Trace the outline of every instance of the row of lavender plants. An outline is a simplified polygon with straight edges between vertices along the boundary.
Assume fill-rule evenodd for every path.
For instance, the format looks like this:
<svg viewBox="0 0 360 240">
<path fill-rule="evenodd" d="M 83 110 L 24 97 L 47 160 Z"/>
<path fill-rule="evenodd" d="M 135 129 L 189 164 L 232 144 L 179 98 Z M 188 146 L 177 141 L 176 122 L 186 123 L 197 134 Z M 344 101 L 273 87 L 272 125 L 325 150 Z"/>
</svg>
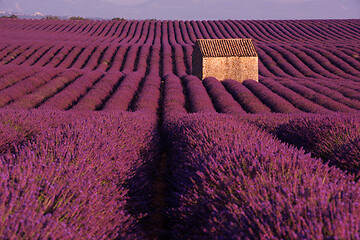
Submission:
<svg viewBox="0 0 360 240">
<path fill-rule="evenodd" d="M 167 76 L 174 75 L 171 70 L 167 71 L 165 67 L 161 77 L 160 64 L 161 60 L 158 54 L 161 49 L 157 49 L 156 55 L 149 51 L 151 63 L 155 66 L 147 70 L 142 59 L 138 64 L 138 71 L 126 73 L 115 71 L 106 72 L 102 70 L 88 71 L 77 69 L 58 70 L 54 71 L 48 68 L 33 68 L 23 67 L 21 72 L 17 75 L 16 67 L 2 67 L 7 74 L 0 83 L 0 96 L 2 96 L 0 103 L 2 107 L 18 109 L 29 109 L 36 108 L 54 110 L 119 110 L 124 111 L 141 109 L 145 107 L 157 112 L 161 107 L 159 100 L 161 95 L 170 89 L 166 88 L 161 94 L 162 83 Z M 360 86 L 358 82 L 341 79 L 335 79 L 331 82 L 325 78 L 266 78 L 260 77 L 260 82 L 246 80 L 242 83 L 229 79 L 221 81 L 210 77 L 202 81 L 195 76 L 184 74 L 180 79 L 186 101 L 186 109 L 190 112 L 215 112 L 235 114 L 268 112 L 291 113 L 303 112 L 318 113 L 343 112 L 357 112 L 360 108 L 360 97 L 358 93 Z M 171 67 L 171 62 L 164 65 Z M 151 100 L 145 103 L 145 99 Z M 171 59 L 170 55 L 166 56 Z"/>
<path fill-rule="evenodd" d="M 152 67 L 148 66 L 149 51 L 161 48 L 157 45 L 143 44 L 136 43 L 135 45 L 112 45 L 108 47 L 104 44 L 99 45 L 93 44 L 80 47 L 76 46 L 72 47 L 68 46 L 63 47 L 59 46 L 54 46 L 47 50 L 41 49 L 32 52 L 33 56 L 24 62 L 17 59 L 24 58 L 23 53 L 18 56 L 15 51 L 10 50 L 5 54 L 12 59 L 16 59 L 8 63 L 35 66 L 40 66 L 66 68 L 79 68 L 87 70 L 92 70 L 97 69 L 102 71 L 113 70 L 117 70 L 126 73 L 137 71 L 143 72 Z M 258 44 L 257 49 L 261 61 L 259 67 L 260 75 L 267 77 L 294 77 L 301 78 L 308 77 L 321 78 L 325 77 L 330 78 L 344 78 L 359 81 L 360 72 L 357 67 L 348 60 L 346 62 L 336 55 L 328 52 L 323 53 L 320 48 L 310 49 L 300 46 L 283 48 L 276 45 L 267 46 L 263 44 Z M 174 73 L 181 77 L 187 74 L 191 73 L 191 63 L 192 45 L 180 45 L 174 41 L 168 41 L 168 32 L 162 32 L 162 55 L 164 67 L 164 75 Z M 23 49 L 18 47 L 20 54 Z M 342 54 L 340 50 L 336 53 Z M 354 58 L 348 57 L 354 61 Z"/>
<path fill-rule="evenodd" d="M 360 216 L 355 215 L 360 196 L 358 178 L 359 169 L 358 148 L 359 116 L 287 114 L 241 115 L 235 117 L 213 113 L 186 115 L 184 92 L 180 79 L 175 74 L 164 77 L 165 88 L 171 86 L 172 92 L 165 95 L 163 101 L 166 117 L 163 127 L 169 166 L 168 190 L 169 194 L 167 204 L 170 230 L 172 238 L 224 238 L 228 239 L 247 238 L 335 238 L 356 239 L 360 233 L 359 224 Z M 159 144 L 156 130 L 158 126 L 155 112 L 139 111 L 131 114 L 123 112 L 111 113 L 75 112 L 6 111 L 2 110 L 0 156 L 5 189 L 4 194 L 2 237 L 7 238 L 25 237 L 46 238 L 113 238 L 120 236 L 127 239 L 144 237 L 143 222 L 148 220 L 143 214 L 150 213 L 150 220 L 153 213 L 149 206 L 152 192 L 151 187 Z M 313 158 L 301 150 L 285 145 L 254 125 L 259 126 L 286 142 L 305 149 L 323 160 Z M 336 167 L 328 167 L 327 162 L 348 172 L 342 172 Z M 89 222 L 89 213 L 93 220 Z"/>
<path fill-rule="evenodd" d="M 0 238 L 5 239 L 142 239 L 151 234 L 148 226 L 151 219 L 150 208 L 153 197 L 151 189 L 152 185 L 152 177 L 155 173 L 159 151 L 156 114 L 146 111 L 140 111 L 131 114 L 124 112 L 111 113 L 81 112 L 23 111 L 2 111 L 0 113 L 0 132 L 1 136 L 0 149 L 0 169 L 1 175 L 0 214 L 2 218 L 0 228 Z"/>
<path fill-rule="evenodd" d="M 217 21 L 144 21 L 145 20 L 137 21 L 87 21 L 88 22 L 66 21 L 40 20 L 36 21 L 18 20 L 12 20 L 1 19 L 5 24 L 2 28 L 6 31 L 25 31 L 44 32 L 48 33 L 55 32 L 74 35 L 76 42 L 85 37 L 88 42 L 97 38 L 104 42 L 111 42 L 134 43 L 143 41 L 140 36 L 153 31 L 158 25 L 165 24 L 167 28 L 171 31 L 171 37 L 179 44 L 192 44 L 196 38 L 221 38 L 238 37 L 242 38 L 251 37 L 258 41 L 287 43 L 292 42 L 300 43 L 307 42 L 311 43 L 325 41 L 332 43 L 343 41 L 350 44 L 356 40 L 359 36 L 359 32 L 356 26 L 358 20 L 337 20 L 333 21 L 329 20 L 293 21 L 241 21 L 237 20 Z M 68 40 L 67 36 L 63 36 L 64 39 Z"/>
<path fill-rule="evenodd" d="M 132 71 L 143 71 L 147 69 L 148 57 L 151 46 L 161 44 L 163 71 L 162 76 L 173 73 L 181 77 L 191 72 L 191 54 L 194 41 L 198 38 L 229 38 L 244 37 L 254 39 L 259 53 L 260 61 L 260 75 L 267 77 L 310 77 L 344 78 L 358 81 L 360 74 L 355 54 L 350 54 L 346 44 L 346 40 L 356 38 L 351 21 L 345 21 L 337 22 L 321 23 L 337 29 L 333 35 L 325 29 L 324 38 L 319 38 L 319 42 L 324 41 L 330 42 L 334 39 L 332 44 L 342 45 L 343 48 L 338 48 L 328 51 L 319 47 L 314 43 L 308 43 L 304 44 L 305 40 L 300 37 L 307 34 L 316 36 L 316 32 L 307 30 L 304 25 L 309 24 L 310 28 L 318 29 L 315 22 L 307 22 L 297 21 L 298 24 L 287 21 L 281 22 L 241 21 L 133 21 L 118 23 L 110 22 L 94 23 L 97 27 L 96 31 L 100 34 L 116 27 L 119 32 L 118 36 L 108 36 L 116 42 L 110 42 L 105 39 L 96 41 L 86 34 L 77 34 L 70 29 L 74 29 L 76 24 L 69 29 L 70 33 L 80 38 L 73 42 L 59 43 L 52 45 L 48 43 L 38 43 L 36 38 L 33 43 L 16 41 L 14 44 L 4 45 L 0 52 L 1 64 L 15 64 L 67 68 L 83 68 L 87 70 L 97 69 L 103 71 L 111 69 L 121 71 L 127 74 Z M 337 31 L 345 33 L 343 29 L 336 26 L 343 24 L 348 25 L 346 37 L 336 36 Z M 289 45 L 290 40 L 298 39 L 298 43 Z M 300 27 L 293 31 L 291 25 Z M 270 36 L 278 36 L 278 42 Z M 19 34 L 14 28 L 14 35 Z M 67 28 L 60 28 L 62 33 Z M 49 33 L 44 29 L 38 28 L 44 30 L 43 34 Z M 90 38 L 93 42 L 87 42 Z M 136 69 L 138 62 L 140 66 Z"/>
<path fill-rule="evenodd" d="M 24 58 L 23 53 L 19 56 L 10 50 L 5 54 L 12 59 L 16 59 L 9 63 L 15 64 L 67 68 L 73 67 L 88 70 L 92 70 L 96 69 L 105 71 L 110 69 L 123 71 L 125 74 L 135 70 L 135 62 L 139 61 L 140 65 L 136 71 L 145 71 L 147 67 L 147 61 L 151 44 L 142 45 L 137 43 L 134 45 L 113 45 L 107 48 L 105 44 L 99 45 L 91 45 L 80 47 L 65 47 L 55 46 L 45 50 L 39 49 L 32 53 L 37 56 L 30 61 L 19 62 L 17 58 Z M 360 72 L 357 67 L 349 64 L 351 61 L 345 61 L 331 53 L 320 55 L 321 49 L 317 48 L 313 50 L 308 47 L 287 47 L 285 49 L 276 45 L 271 45 L 274 50 L 260 43 L 257 47 L 261 61 L 260 66 L 260 75 L 267 77 L 294 77 L 303 78 L 304 76 L 309 77 L 345 78 L 359 81 Z M 164 62 L 169 62 L 171 67 L 164 66 L 165 75 L 171 73 L 173 69 L 177 75 L 181 77 L 191 72 L 191 63 L 192 45 L 180 45 L 173 41 L 167 42 L 167 33 L 162 33 L 163 42 Z M 171 61 L 166 60 L 167 55 L 173 56 Z M 21 53 L 23 49 L 18 48 L 19 52 Z M 310 51 L 313 54 L 305 54 Z M 336 51 L 340 54 L 342 51 Z"/>
<path fill-rule="evenodd" d="M 240 118 L 256 125 L 275 136 L 282 141 L 303 149 L 307 152 L 311 153 L 313 157 L 317 157 L 322 159 L 324 163 L 335 166 L 347 172 L 354 180 L 358 181 L 360 174 L 360 161 L 358 152 L 360 148 L 359 143 L 360 136 L 358 131 L 360 122 L 358 113 L 352 114 L 347 114 L 334 113 L 330 114 L 291 114 L 293 115 L 281 114 L 244 116 Z"/>
<path fill-rule="evenodd" d="M 61 91 L 50 97 L 44 102 L 38 106 L 39 109 L 46 110 L 66 110 L 70 109 L 73 105 L 93 87 L 95 83 L 99 81 L 103 76 L 103 72 L 97 71 L 90 71 L 86 72 L 74 81 L 61 90 Z"/>
<path fill-rule="evenodd" d="M 248 123 L 249 119 L 208 113 L 185 115 L 169 119 L 163 125 L 166 138 L 169 167 L 168 191 L 169 221 L 170 236 L 174 239 L 357 239 L 360 235 L 360 217 L 359 212 L 360 184 L 353 181 L 353 176 L 325 164 L 320 159 L 312 157 L 301 150 L 283 143 L 253 124 Z M 289 139 L 297 137 L 306 132 L 308 137 L 324 134 L 327 130 L 320 130 L 320 122 L 313 124 L 310 131 L 305 125 L 310 122 L 305 121 L 302 128 L 297 128 L 300 124 L 295 125 L 291 124 L 287 125 L 293 136 L 288 135 Z M 257 117 L 265 122 L 273 115 L 266 114 Z M 338 138 L 330 133 L 324 137 L 329 139 L 333 136 L 333 143 Z M 261 121 L 251 120 L 259 124 Z M 337 134 L 341 132 L 339 126 Z"/>
<path fill-rule="evenodd" d="M 43 85 L 39 87 L 30 93 L 22 96 L 13 100 L 11 103 L 6 106 L 6 108 L 21 109 L 30 109 L 35 108 L 52 96 L 77 79 L 82 74 L 78 71 L 74 70 L 67 70 L 55 77 L 50 81 Z"/>
</svg>

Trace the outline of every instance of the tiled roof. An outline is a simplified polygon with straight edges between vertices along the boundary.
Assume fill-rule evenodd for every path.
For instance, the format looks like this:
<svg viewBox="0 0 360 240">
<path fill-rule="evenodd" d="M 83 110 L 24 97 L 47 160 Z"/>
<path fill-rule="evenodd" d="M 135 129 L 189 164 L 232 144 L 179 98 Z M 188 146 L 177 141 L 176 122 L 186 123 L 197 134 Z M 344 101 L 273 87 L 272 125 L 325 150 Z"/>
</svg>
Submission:
<svg viewBox="0 0 360 240">
<path fill-rule="evenodd" d="M 256 57 L 258 56 L 255 48 L 253 44 L 251 39 L 197 39 L 195 45 L 199 47 L 202 57 L 230 57 L 234 56 L 241 57 Z"/>
</svg>

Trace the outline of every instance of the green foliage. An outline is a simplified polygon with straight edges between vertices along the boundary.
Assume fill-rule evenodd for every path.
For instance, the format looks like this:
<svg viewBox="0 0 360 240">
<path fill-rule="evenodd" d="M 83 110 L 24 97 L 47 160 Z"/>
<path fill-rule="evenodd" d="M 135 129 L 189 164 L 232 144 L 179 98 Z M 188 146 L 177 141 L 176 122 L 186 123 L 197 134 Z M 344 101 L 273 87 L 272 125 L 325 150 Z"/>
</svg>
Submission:
<svg viewBox="0 0 360 240">
<path fill-rule="evenodd" d="M 18 19 L 18 16 L 14 14 L 10 16 L 1 16 L 0 18 L 5 18 Z"/>
<path fill-rule="evenodd" d="M 113 18 L 110 20 L 115 21 L 123 21 L 127 19 L 123 18 L 115 17 L 117 18 Z"/>
<path fill-rule="evenodd" d="M 77 16 L 78 17 L 73 16 L 73 17 L 68 18 L 71 20 L 87 20 L 83 17 Z"/>
<path fill-rule="evenodd" d="M 47 16 L 44 18 L 42 19 L 53 20 L 57 20 L 61 19 L 57 16 L 47 15 L 49 16 Z"/>
</svg>

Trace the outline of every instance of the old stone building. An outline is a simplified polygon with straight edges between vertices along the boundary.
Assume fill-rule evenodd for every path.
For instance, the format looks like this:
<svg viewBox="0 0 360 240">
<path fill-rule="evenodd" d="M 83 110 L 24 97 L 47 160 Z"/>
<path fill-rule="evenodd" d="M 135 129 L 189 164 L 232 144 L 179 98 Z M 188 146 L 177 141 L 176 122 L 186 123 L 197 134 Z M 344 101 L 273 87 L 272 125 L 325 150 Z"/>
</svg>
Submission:
<svg viewBox="0 0 360 240">
<path fill-rule="evenodd" d="M 192 57 L 192 74 L 195 75 L 201 79 L 211 76 L 217 78 L 218 80 L 233 79 L 241 82 L 247 79 L 250 79 L 258 81 L 258 56 L 254 45 L 251 39 L 198 39 L 195 44 Z"/>
</svg>

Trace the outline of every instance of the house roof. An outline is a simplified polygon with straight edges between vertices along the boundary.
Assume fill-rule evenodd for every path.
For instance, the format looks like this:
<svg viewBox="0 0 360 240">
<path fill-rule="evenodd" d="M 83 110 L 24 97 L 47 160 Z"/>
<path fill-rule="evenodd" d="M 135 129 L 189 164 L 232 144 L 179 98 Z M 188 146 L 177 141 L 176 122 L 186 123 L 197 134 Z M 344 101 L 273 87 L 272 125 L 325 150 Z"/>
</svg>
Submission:
<svg viewBox="0 0 360 240">
<path fill-rule="evenodd" d="M 240 57 L 256 57 L 258 56 L 254 45 L 251 39 L 196 39 L 195 47 L 199 47 L 200 52 L 203 57 L 235 57 L 233 56 Z"/>
</svg>

